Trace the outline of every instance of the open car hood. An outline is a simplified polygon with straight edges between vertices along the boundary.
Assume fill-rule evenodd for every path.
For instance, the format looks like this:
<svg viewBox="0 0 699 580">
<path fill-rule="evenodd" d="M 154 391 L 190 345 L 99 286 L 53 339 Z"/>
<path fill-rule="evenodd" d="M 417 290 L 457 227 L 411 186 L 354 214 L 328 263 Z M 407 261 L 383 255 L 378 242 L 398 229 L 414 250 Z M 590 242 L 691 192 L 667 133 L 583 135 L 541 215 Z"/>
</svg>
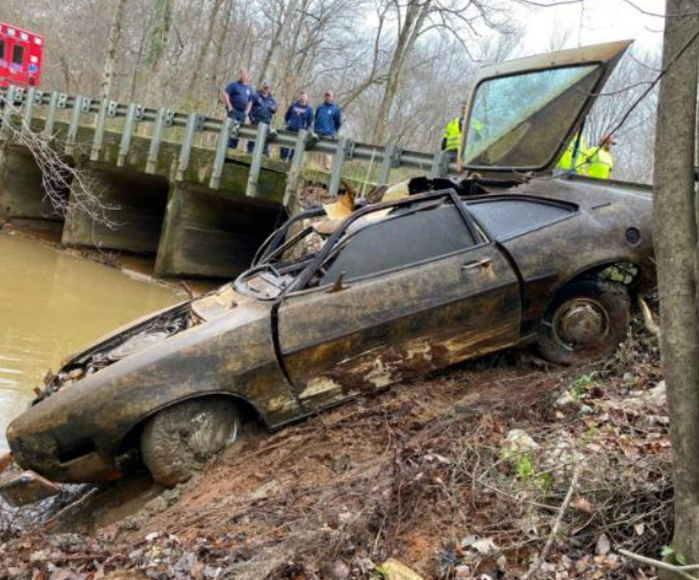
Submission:
<svg viewBox="0 0 699 580">
<path fill-rule="evenodd" d="M 465 169 L 481 173 L 526 172 L 546 173 L 552 170 L 564 149 L 581 126 L 586 115 L 618 62 L 633 41 L 619 41 L 605 44 L 566 50 L 514 60 L 481 69 L 476 78 L 468 106 L 467 129 L 460 150 L 460 158 Z"/>
</svg>

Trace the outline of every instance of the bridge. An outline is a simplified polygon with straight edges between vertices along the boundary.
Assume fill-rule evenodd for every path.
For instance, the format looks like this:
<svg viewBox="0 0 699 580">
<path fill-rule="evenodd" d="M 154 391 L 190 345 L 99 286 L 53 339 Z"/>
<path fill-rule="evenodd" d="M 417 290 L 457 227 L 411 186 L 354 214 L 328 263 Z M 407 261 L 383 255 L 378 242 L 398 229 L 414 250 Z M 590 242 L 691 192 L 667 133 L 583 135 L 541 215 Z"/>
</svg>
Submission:
<svg viewBox="0 0 699 580">
<path fill-rule="evenodd" d="M 251 126 L 228 119 L 217 119 L 198 113 L 178 113 L 165 108 L 148 108 L 135 103 L 122 104 L 114 101 L 10 86 L 0 90 L 0 216 L 62 222 L 62 243 L 67 246 L 90 246 L 114 250 L 155 253 L 155 273 L 159 276 L 199 276 L 232 277 L 247 267 L 256 248 L 288 211 L 295 207 L 299 190 L 309 183 L 323 183 L 331 196 L 338 193 L 348 161 L 358 160 L 369 163 L 374 184 L 388 184 L 394 168 L 417 169 L 434 177 L 448 174 L 449 161 L 442 151 L 434 154 L 405 150 L 391 144 L 384 146 L 356 143 L 344 136 L 337 139 L 320 139 L 308 132 L 272 131 L 268 125 Z M 49 192 L 51 180 L 33 144 L 37 141 L 78 173 L 89 177 L 91 191 L 100 201 L 101 215 L 85 209 L 76 179 L 64 183 L 65 211 L 57 211 L 55 204 L 56 192 Z M 290 164 L 263 157 L 263 144 L 271 142 L 295 150 Z M 308 151 L 332 155 L 330 172 L 313 171 L 303 166 Z M 255 141 L 252 156 L 228 150 L 228 140 L 232 136 Z"/>
</svg>

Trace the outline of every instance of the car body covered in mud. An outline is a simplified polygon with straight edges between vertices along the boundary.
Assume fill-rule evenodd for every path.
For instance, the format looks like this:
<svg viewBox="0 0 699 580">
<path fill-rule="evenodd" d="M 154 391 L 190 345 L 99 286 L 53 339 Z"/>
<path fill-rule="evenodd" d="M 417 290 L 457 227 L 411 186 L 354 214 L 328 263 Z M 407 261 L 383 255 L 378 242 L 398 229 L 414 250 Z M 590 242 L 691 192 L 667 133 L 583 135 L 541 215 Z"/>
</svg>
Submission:
<svg viewBox="0 0 699 580">
<path fill-rule="evenodd" d="M 610 353 L 625 336 L 629 314 L 629 294 L 653 283 L 651 227 L 652 201 L 647 191 L 619 183 L 579 179 L 553 179 L 550 170 L 580 125 L 599 89 L 628 43 L 616 43 L 516 61 L 483 71 L 468 109 L 492 130 L 466 137 L 461 153 L 468 172 L 460 181 L 424 178 L 387 191 L 379 203 L 361 204 L 342 220 L 327 220 L 322 208 L 297 215 L 266 240 L 250 269 L 216 291 L 152 315 L 119 330 L 66 361 L 31 407 L 11 423 L 6 436 L 18 464 L 57 481 L 92 481 L 118 478 L 139 449 L 156 478 L 170 484 L 182 477 L 161 474 L 163 464 L 182 454 L 184 421 L 205 425 L 209 413 L 219 413 L 219 427 L 227 414 L 248 410 L 272 430 L 350 398 L 470 358 L 515 345 L 537 343 L 544 356 L 563 363 Z M 208 407 L 186 407 L 193 401 L 214 402 Z M 229 429 L 211 448 L 220 446 L 232 435 Z"/>
</svg>

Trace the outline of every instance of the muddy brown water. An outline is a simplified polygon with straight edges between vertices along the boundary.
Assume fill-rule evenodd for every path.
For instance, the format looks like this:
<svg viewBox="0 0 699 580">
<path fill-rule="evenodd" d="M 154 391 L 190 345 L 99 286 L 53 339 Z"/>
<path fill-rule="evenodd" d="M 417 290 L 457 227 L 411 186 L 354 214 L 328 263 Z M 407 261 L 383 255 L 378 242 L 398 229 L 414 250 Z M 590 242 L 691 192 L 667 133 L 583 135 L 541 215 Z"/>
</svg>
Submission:
<svg viewBox="0 0 699 580">
<path fill-rule="evenodd" d="M 42 378 L 49 368 L 54 370 L 66 356 L 88 345 L 115 328 L 145 314 L 187 298 L 183 291 L 155 281 L 143 275 L 113 268 L 79 257 L 37 241 L 0 231 L 0 452 L 6 448 L 5 429 L 13 417 L 22 412 L 33 397 L 33 388 L 42 384 Z"/>
</svg>

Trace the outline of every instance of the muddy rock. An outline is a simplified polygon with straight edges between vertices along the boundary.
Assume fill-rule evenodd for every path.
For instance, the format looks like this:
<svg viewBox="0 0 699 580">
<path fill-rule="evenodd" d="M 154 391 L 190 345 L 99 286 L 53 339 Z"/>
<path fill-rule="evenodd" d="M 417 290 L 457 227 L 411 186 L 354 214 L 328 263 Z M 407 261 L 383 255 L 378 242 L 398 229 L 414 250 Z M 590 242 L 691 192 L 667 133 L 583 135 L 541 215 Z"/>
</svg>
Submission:
<svg viewBox="0 0 699 580">
<path fill-rule="evenodd" d="M 334 562 L 325 568 L 324 572 L 330 580 L 347 580 L 350 576 L 351 571 L 349 566 L 342 560 L 335 560 Z"/>
<path fill-rule="evenodd" d="M 524 451 L 535 450 L 539 448 L 539 445 L 522 429 L 512 429 L 507 434 L 505 438 L 506 443 L 509 450 L 519 452 Z"/>
</svg>

